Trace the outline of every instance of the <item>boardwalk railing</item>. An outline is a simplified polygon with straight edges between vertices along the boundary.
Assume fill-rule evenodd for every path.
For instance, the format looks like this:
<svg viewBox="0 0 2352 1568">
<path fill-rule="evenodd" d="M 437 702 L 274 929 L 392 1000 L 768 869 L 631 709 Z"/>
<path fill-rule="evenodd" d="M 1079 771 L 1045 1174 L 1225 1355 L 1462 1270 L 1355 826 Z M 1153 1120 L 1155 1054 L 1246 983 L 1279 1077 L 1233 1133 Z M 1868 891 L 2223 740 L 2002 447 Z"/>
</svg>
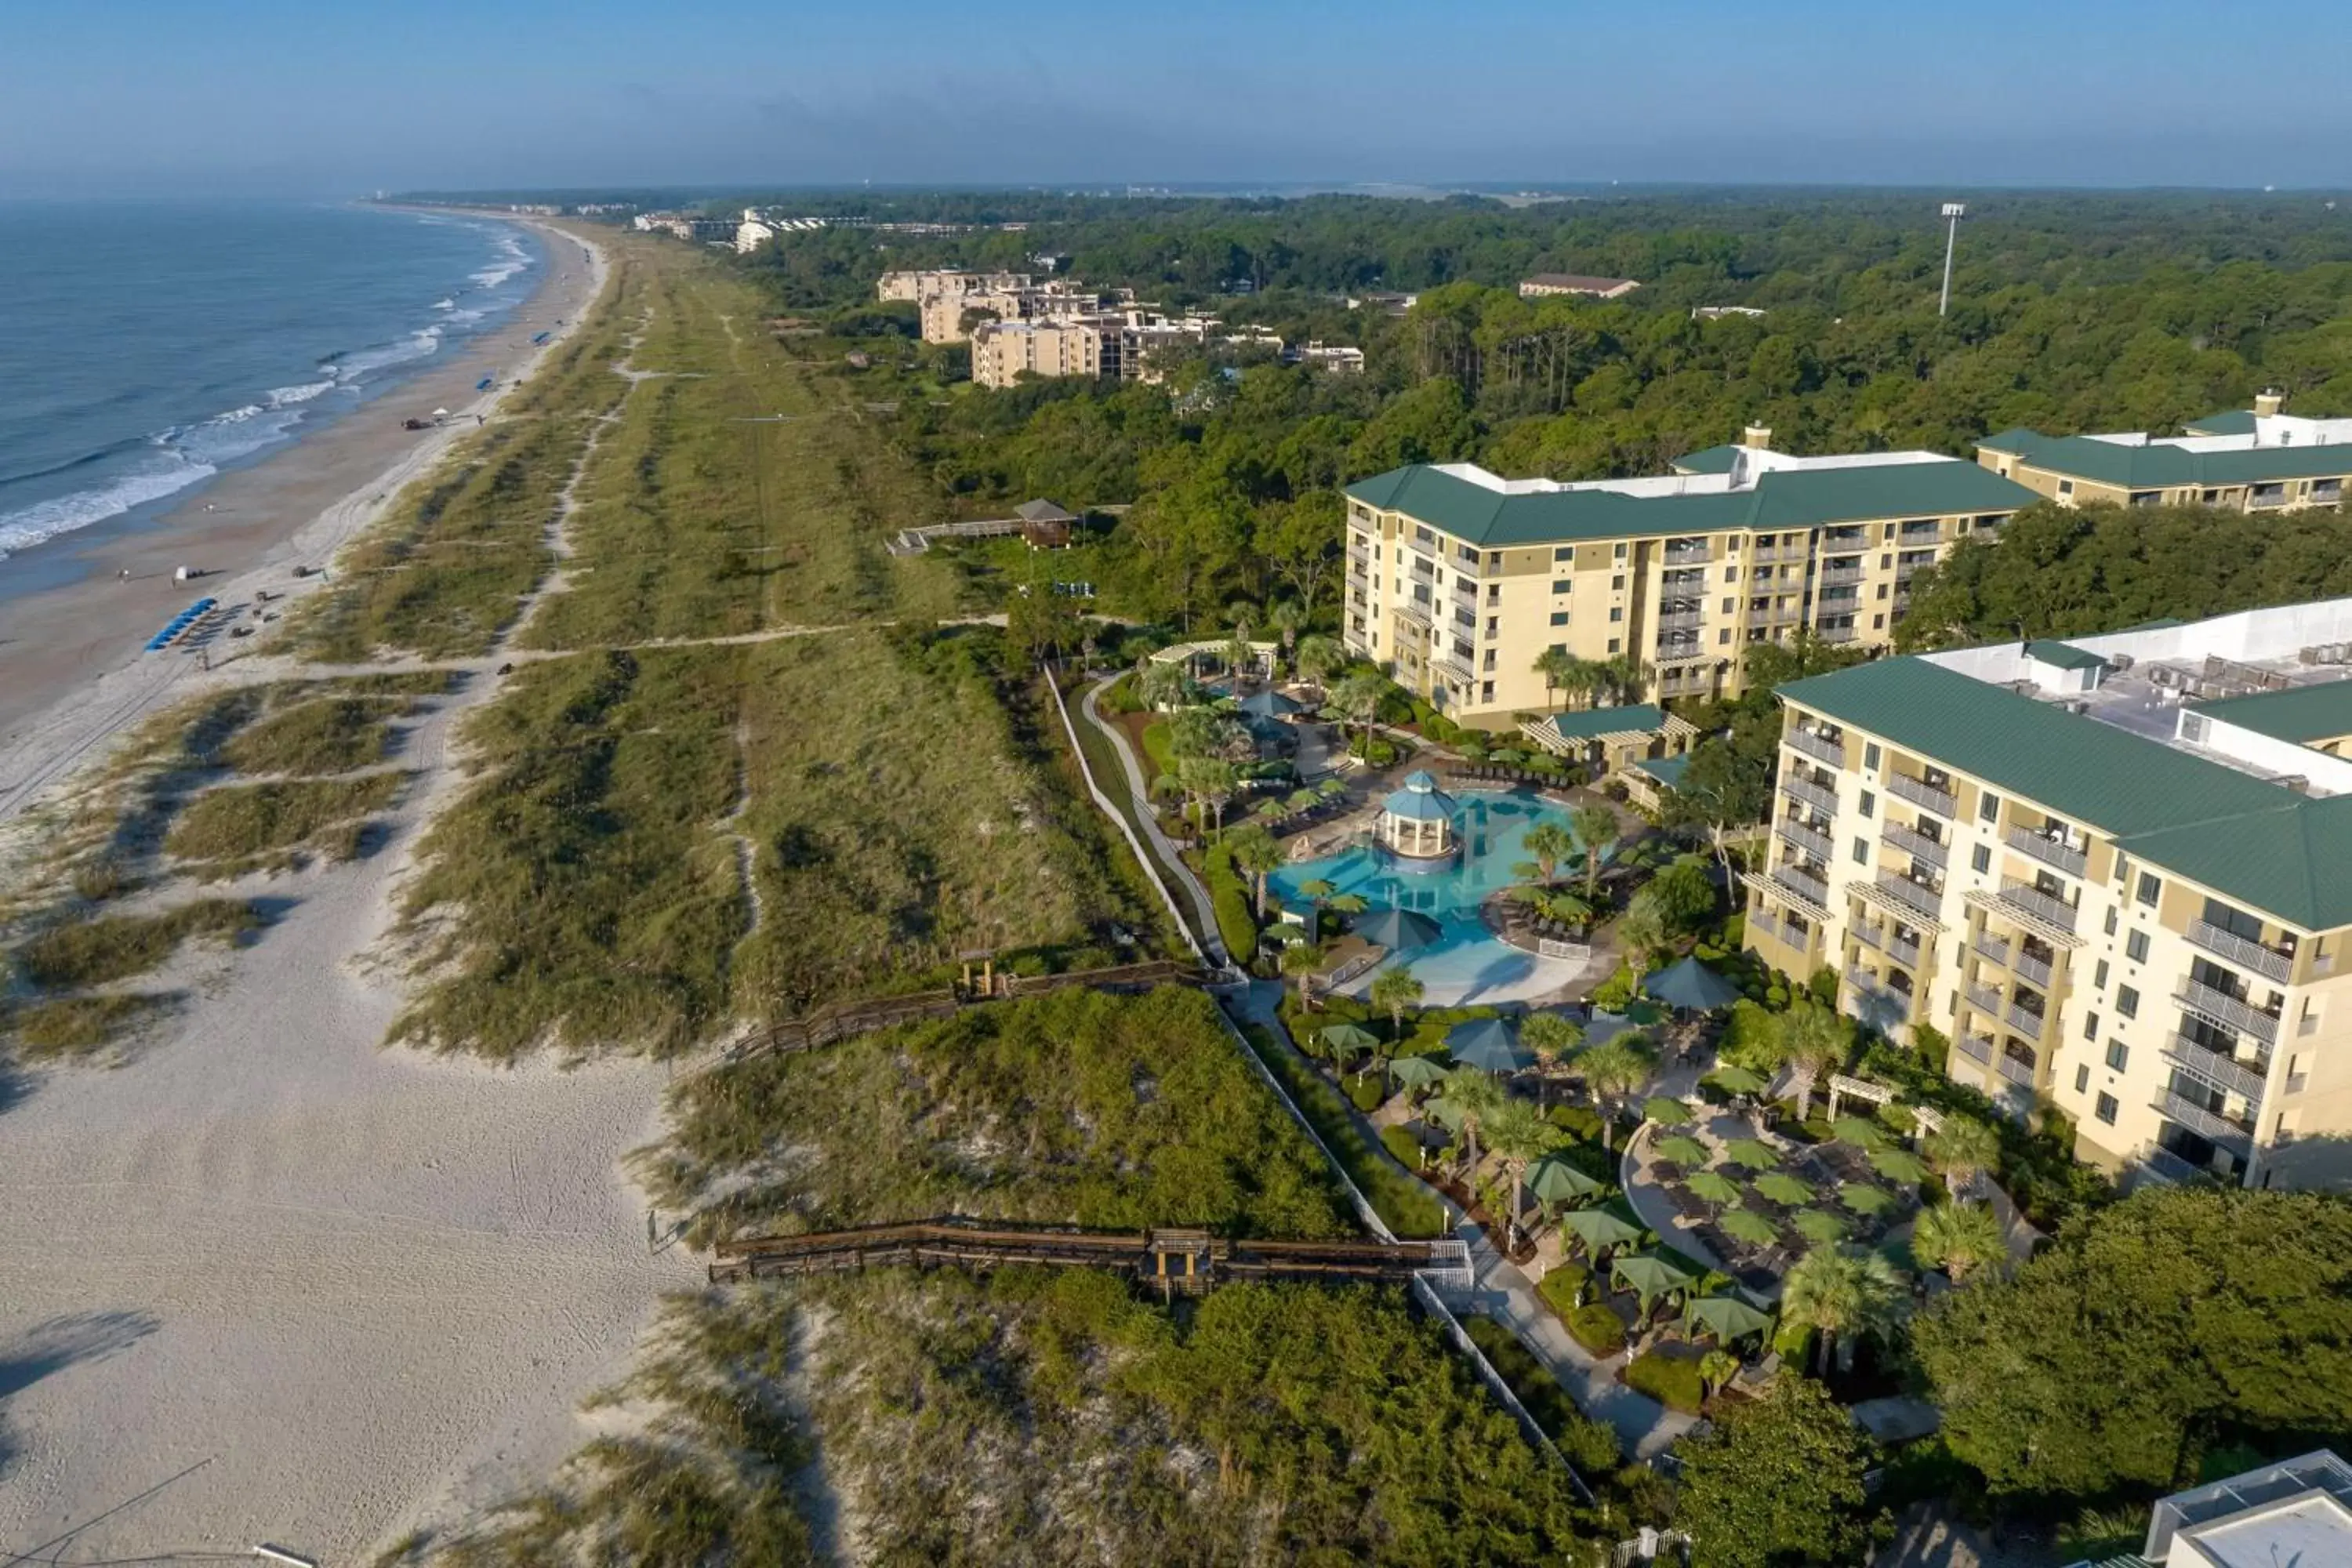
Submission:
<svg viewBox="0 0 2352 1568">
<path fill-rule="evenodd" d="M 726 1048 L 725 1058 L 732 1062 L 767 1054 L 789 1054 L 835 1044 L 847 1038 L 905 1023 L 950 1016 L 962 1008 L 995 1000 L 1038 995 L 1077 986 L 1107 991 L 1139 990 L 1169 984 L 1206 986 L 1213 976 L 1198 967 L 1165 960 L 1034 976 L 997 973 L 992 992 L 979 994 L 949 987 L 842 1005 L 766 1027 L 743 1037 Z"/>
</svg>

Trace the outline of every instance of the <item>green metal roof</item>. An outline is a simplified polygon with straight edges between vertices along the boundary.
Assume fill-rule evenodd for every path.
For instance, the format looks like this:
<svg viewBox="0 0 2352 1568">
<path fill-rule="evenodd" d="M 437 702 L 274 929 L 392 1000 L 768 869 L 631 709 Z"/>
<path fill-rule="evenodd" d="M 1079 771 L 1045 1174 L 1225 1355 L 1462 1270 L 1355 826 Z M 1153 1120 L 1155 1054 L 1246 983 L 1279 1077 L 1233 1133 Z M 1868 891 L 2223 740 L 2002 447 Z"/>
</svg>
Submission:
<svg viewBox="0 0 2352 1568">
<path fill-rule="evenodd" d="M 2027 642 L 2024 656 L 2032 660 L 2063 669 L 2080 669 L 2101 667 L 2105 661 L 2098 656 L 2062 641 L 2043 639 Z"/>
<path fill-rule="evenodd" d="M 1473 545 L 1486 547 L 1632 537 L 1671 536 L 1750 529 L 1774 531 L 1868 521 L 2005 514 L 2038 500 L 2036 494 L 1975 464 L 1948 460 L 1763 473 L 1750 488 L 1732 492 L 1643 497 L 1605 490 L 1541 491 L 1510 495 L 1427 465 L 1399 468 L 1348 486 L 1349 496 L 1378 509 L 1396 510 Z"/>
<path fill-rule="evenodd" d="M 2192 705 L 2191 711 L 2283 741 L 2305 746 L 2322 740 L 2352 735 L 2352 679 L 2340 679 L 2282 690 L 2213 700 Z"/>
<path fill-rule="evenodd" d="M 1674 461 L 1670 466 L 1675 471 L 1689 474 L 1717 474 L 1729 472 L 1742 449 L 1738 445 L 1724 444 L 1694 452 Z"/>
<path fill-rule="evenodd" d="M 2183 427 L 2188 434 L 2214 436 L 2252 434 L 2257 428 L 2256 416 L 2251 409 L 2226 409 L 2189 422 Z"/>
<path fill-rule="evenodd" d="M 1678 786 L 1680 779 L 1688 767 L 1690 757 L 1688 752 L 1659 758 L 1649 759 L 1632 764 L 1631 770 L 1643 773 L 1663 787 L 1672 789 Z"/>
<path fill-rule="evenodd" d="M 2352 474 L 2352 445 L 2274 446 L 2234 450 L 2198 452 L 2166 445 L 2126 445 L 2084 437 L 2051 437 L 2021 426 L 1981 441 L 1980 447 L 2011 455 L 2031 465 L 2057 474 L 2128 489 L 2160 489 L 2168 486 L 2228 486 Z"/>
<path fill-rule="evenodd" d="M 1637 732 L 1655 732 L 1663 729 L 1666 719 L 1662 708 L 1653 703 L 1563 712 L 1550 716 L 1551 724 L 1559 737 L 1566 740 L 1591 739 L 1610 734 Z"/>
<path fill-rule="evenodd" d="M 2112 837 L 2133 858 L 2188 877 L 2228 898 L 2308 931 L 2352 924 L 2352 795 L 2314 799 L 2176 748 L 1915 658 L 1896 658 L 1790 683 L 1779 690 L 1785 700 L 1836 719 Z"/>
</svg>

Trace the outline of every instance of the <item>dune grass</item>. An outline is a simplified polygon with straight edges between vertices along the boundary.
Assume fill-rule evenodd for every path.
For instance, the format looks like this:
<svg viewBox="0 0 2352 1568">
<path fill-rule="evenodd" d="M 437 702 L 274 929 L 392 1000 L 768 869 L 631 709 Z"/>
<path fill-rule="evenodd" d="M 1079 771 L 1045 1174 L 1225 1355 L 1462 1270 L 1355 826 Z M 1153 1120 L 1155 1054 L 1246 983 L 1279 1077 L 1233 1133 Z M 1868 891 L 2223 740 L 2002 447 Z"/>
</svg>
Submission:
<svg viewBox="0 0 2352 1568">
<path fill-rule="evenodd" d="M 426 672 L 431 690 L 413 691 L 353 689 L 367 684 L 362 680 L 319 683 L 289 682 L 273 693 L 268 714 L 231 735 L 218 750 L 218 762 L 240 773 L 322 776 L 350 773 L 382 763 L 391 752 L 391 722 L 419 711 L 418 697 L 447 691 L 451 678 L 441 672 Z M 321 689 L 335 695 L 309 696 Z"/>
<path fill-rule="evenodd" d="M 382 772 L 344 778 L 306 779 L 221 786 L 202 792 L 176 819 L 165 841 L 165 852 L 182 861 L 242 862 L 308 849 L 332 859 L 348 858 L 357 842 L 350 831 L 362 818 L 390 806 L 413 775 L 397 772 Z"/>
<path fill-rule="evenodd" d="M 258 931 L 265 922 L 259 911 L 246 900 L 205 898 L 158 913 L 140 915 L 108 915 L 52 929 L 27 940 L 16 955 L 24 980 L 47 991 L 108 984 L 152 971 L 166 961 L 184 943 L 191 941 L 237 942 Z"/>
<path fill-rule="evenodd" d="M 176 996 L 153 994 L 109 994 L 90 995 L 73 995 L 30 1002 L 0 1017 L 0 1032 L 13 1037 L 18 1055 L 28 1062 L 87 1057 L 142 1027 L 176 1005 Z"/>
<path fill-rule="evenodd" d="M 686 1079 L 673 1094 L 674 1137 L 648 1170 L 664 1210 L 692 1214 L 697 1242 L 747 1231 L 819 1228 L 958 1212 L 988 1217 L 1124 1228 L 1169 1224 L 1208 1225 L 1228 1234 L 1321 1237 L 1352 1231 L 1321 1158 L 1247 1067 L 1203 994 L 1172 986 L 1136 998 L 1074 989 L 896 1028 L 817 1052 L 759 1058 Z"/>
</svg>

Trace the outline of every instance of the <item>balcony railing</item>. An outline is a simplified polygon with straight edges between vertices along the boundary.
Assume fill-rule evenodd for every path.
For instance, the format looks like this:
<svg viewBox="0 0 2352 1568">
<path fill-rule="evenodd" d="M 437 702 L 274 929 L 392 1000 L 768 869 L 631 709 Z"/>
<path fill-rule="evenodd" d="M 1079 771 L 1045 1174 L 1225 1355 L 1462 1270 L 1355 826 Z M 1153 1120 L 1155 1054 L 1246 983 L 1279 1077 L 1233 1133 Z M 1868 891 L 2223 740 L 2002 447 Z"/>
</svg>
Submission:
<svg viewBox="0 0 2352 1568">
<path fill-rule="evenodd" d="M 1834 857 L 1834 845 L 1829 837 L 1798 822 L 1784 817 L 1775 820 L 1774 831 L 1790 842 L 1811 851 L 1825 862 Z"/>
<path fill-rule="evenodd" d="M 2001 997 L 1999 989 L 1971 982 L 1963 988 L 1969 1005 L 1988 1018 L 1999 1018 L 2001 1009 Z"/>
<path fill-rule="evenodd" d="M 1696 632 L 1702 628 L 1705 617 L 1701 611 L 1662 613 L 1656 620 L 1656 628 L 1660 633 Z"/>
<path fill-rule="evenodd" d="M 1889 820 L 1884 827 L 1882 836 L 1885 842 L 1916 856 L 1940 869 L 1948 864 L 1948 847 L 1941 841 L 1928 837 L 1906 826 Z"/>
<path fill-rule="evenodd" d="M 2074 907 L 2031 884 L 2015 879 L 2004 879 L 1999 896 L 2000 900 L 2071 933 L 2074 929 L 2078 912 Z"/>
<path fill-rule="evenodd" d="M 1753 564 L 1803 562 L 1810 559 L 1812 552 L 1811 542 L 1798 542 L 1759 548 L 1748 558 Z"/>
<path fill-rule="evenodd" d="M 1857 921 L 1850 926 L 1850 932 L 1859 942 L 1874 949 L 1883 949 L 1885 944 L 1886 937 L 1879 927 L 1864 921 Z"/>
<path fill-rule="evenodd" d="M 1985 1065 L 1990 1065 L 1996 1048 L 1993 1041 L 1988 1037 L 1963 1033 L 1956 1042 L 1961 1053 Z"/>
<path fill-rule="evenodd" d="M 1987 933 L 1979 933 L 1973 938 L 1971 946 L 1979 956 L 1999 966 L 2007 967 L 2011 957 L 2010 944 Z"/>
<path fill-rule="evenodd" d="M 2046 1016 L 2042 1014 L 2034 1012 L 2012 999 L 2004 1005 L 2002 1016 L 2013 1026 L 2033 1038 L 2039 1039 L 2046 1027 Z"/>
<path fill-rule="evenodd" d="M 2158 1145 L 2151 1145 L 2140 1157 L 2144 1173 L 2169 1184 L 2190 1182 L 2213 1174 L 2210 1169 L 2199 1166 L 2182 1157 Z"/>
<path fill-rule="evenodd" d="M 1830 739 L 1801 727 L 1790 729 L 1784 737 L 1786 742 L 1800 752 L 1832 766 L 1843 767 L 1845 757 L 1842 742 Z"/>
<path fill-rule="evenodd" d="M 1906 774 L 1890 773 L 1886 781 L 1888 791 L 1901 798 L 1947 817 L 1957 817 L 1958 809 L 1958 798 L 1953 793 Z"/>
<path fill-rule="evenodd" d="M 2026 828 L 2012 826 L 2006 836 L 2010 847 L 2077 878 L 2084 876 L 2087 866 L 2087 855 L 2084 850 L 2074 848 Z"/>
<path fill-rule="evenodd" d="M 2168 1061 L 2221 1089 L 2234 1091 L 2257 1105 L 2265 1092 L 2268 1061 L 2262 1058 L 2249 1064 L 2178 1034 L 2169 1035 L 2162 1053 Z"/>
<path fill-rule="evenodd" d="M 1416 601 L 1406 599 L 1400 602 L 1393 607 L 1396 615 L 1425 629 L 1433 626 L 1433 617 L 1429 608 Z"/>
<path fill-rule="evenodd" d="M 2253 1036 L 2266 1044 L 2276 1044 L 2279 1020 L 2216 988 L 2191 980 L 2186 982 L 2176 1000 L 2183 1006 L 2224 1026 Z"/>
<path fill-rule="evenodd" d="M 1916 911 L 1931 920 L 1939 919 L 1941 910 L 1941 896 L 1931 889 L 1919 886 L 1906 878 L 1890 873 L 1876 878 L 1875 886 Z"/>
<path fill-rule="evenodd" d="M 2267 510 L 2282 508 L 2289 504 L 2290 498 L 2284 494 L 2264 494 L 2257 492 L 2250 497 L 2248 504 L 2250 510 Z"/>
<path fill-rule="evenodd" d="M 2210 925 L 2201 920 L 2191 919 L 2186 935 L 2192 945 L 2283 984 L 2289 980 L 2292 965 L 2292 957 L 2259 942 Z"/>
<path fill-rule="evenodd" d="M 1679 643 L 1661 644 L 1655 651 L 1655 661 L 1661 664 L 1688 664 L 1706 660 L 1712 656 L 1703 645 L 1696 642 Z"/>
<path fill-rule="evenodd" d="M 1834 816 L 1837 809 L 1837 798 L 1834 793 L 1801 778 L 1791 775 L 1783 777 L 1780 784 L 1781 790 L 1792 798 L 1814 806 L 1828 816 Z"/>
<path fill-rule="evenodd" d="M 1696 545 L 1667 545 L 1663 552 L 1664 563 L 1668 566 L 1704 565 L 1712 559 L 1710 548 L 1704 543 Z"/>
<path fill-rule="evenodd" d="M 1371 552 L 1367 548 L 1350 545 L 1346 552 L 1349 562 L 1360 565 L 1369 565 L 1371 558 Z"/>
<path fill-rule="evenodd" d="M 1784 865 L 1773 868 L 1769 879 L 1809 900 L 1816 907 L 1826 909 L 1829 896 L 1828 885 L 1824 879 L 1797 867 Z"/>
<path fill-rule="evenodd" d="M 2050 963 L 2033 955 L 2021 945 L 2010 965 L 2017 975 L 2046 990 L 2052 986 L 2053 970 Z"/>
<path fill-rule="evenodd" d="M 2037 1064 L 2022 1061 L 2004 1052 L 1998 1060 L 1998 1069 L 2000 1076 L 2008 1081 L 2028 1087 L 2034 1086 L 2037 1075 Z"/>
<path fill-rule="evenodd" d="M 1885 950 L 1891 958 L 1909 968 L 1917 969 L 1922 956 L 1922 944 L 1916 942 L 1907 941 L 1899 937 L 1891 937 L 1886 944 Z"/>
<path fill-rule="evenodd" d="M 1855 584 L 1863 580 L 1865 572 L 1860 563 L 1833 563 L 1825 565 L 1819 577 L 1819 583 L 1824 586 Z"/>
<path fill-rule="evenodd" d="M 1793 938 L 1784 933 L 1781 923 L 1761 906 L 1747 913 L 1744 928 L 1749 931 L 1759 931 L 1781 941 L 1793 941 Z"/>
<path fill-rule="evenodd" d="M 1449 674 L 1463 681 L 1472 681 L 1476 679 L 1475 672 L 1469 661 L 1458 655 L 1450 652 L 1433 657 L 1431 662 L 1433 668 Z"/>
<path fill-rule="evenodd" d="M 1815 628 L 1815 634 L 1819 641 L 1829 644 L 1842 644 L 1854 640 L 1858 634 L 1856 629 L 1852 624 L 1841 626 L 1822 625 Z"/>
<path fill-rule="evenodd" d="M 1478 588 L 1476 584 L 1457 577 L 1451 589 L 1457 605 L 1475 609 L 1478 603 Z"/>
<path fill-rule="evenodd" d="M 2243 1154 L 2252 1153 L 2252 1128 L 2229 1120 L 2168 1089 L 2160 1093 L 2154 1105 L 2165 1116 L 2215 1142 Z"/>
</svg>

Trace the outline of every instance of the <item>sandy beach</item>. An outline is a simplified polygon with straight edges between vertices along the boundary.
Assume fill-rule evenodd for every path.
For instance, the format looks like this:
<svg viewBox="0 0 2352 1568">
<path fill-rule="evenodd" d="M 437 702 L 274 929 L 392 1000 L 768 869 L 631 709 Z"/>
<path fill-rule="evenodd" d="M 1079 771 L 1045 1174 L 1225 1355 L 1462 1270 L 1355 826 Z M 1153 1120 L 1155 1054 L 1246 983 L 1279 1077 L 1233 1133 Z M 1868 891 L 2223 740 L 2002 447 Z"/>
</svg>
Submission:
<svg viewBox="0 0 2352 1568">
<path fill-rule="evenodd" d="M 582 1438 L 578 1403 L 624 1372 L 659 1293 L 700 1278 L 682 1249 L 656 1250 L 624 1157 L 656 1136 L 665 1070 L 639 1061 L 499 1069 L 379 1047 L 405 987 L 381 951 L 423 826 L 465 782 L 448 739 L 462 712 L 497 695 L 496 653 L 404 730 L 397 755 L 417 776 L 382 851 L 356 861 L 219 888 L 271 902 L 276 923 L 247 951 L 184 956 L 161 978 L 185 990 L 186 1007 L 118 1065 L 58 1067 L 0 1084 L 0 1550 L 61 1563 L 246 1552 L 265 1542 L 327 1563 L 355 1562 L 421 1523 L 449 1521 L 544 1477 Z M 397 430 L 400 415 L 482 374 L 470 363 L 434 373 L 341 425 L 210 489 L 201 532 L 158 536 L 130 590 L 104 579 L 50 595 L 37 613 L 72 626 L 73 654 L 0 649 L 14 731 L 0 757 L 0 831 L 61 792 L 129 726 L 167 700 L 208 688 L 301 671 L 267 655 L 216 663 L 130 652 L 187 593 L 151 577 L 190 554 L 223 572 L 205 590 L 242 604 L 260 584 L 285 588 L 291 562 L 320 563 L 377 516 L 383 500 L 439 458 L 457 427 L 420 438 Z M 573 266 L 476 353 L 487 363 L 559 316 L 574 322 L 608 272 L 562 237 Z M 63 692 L 28 717 L 19 681 Z"/>
</svg>

